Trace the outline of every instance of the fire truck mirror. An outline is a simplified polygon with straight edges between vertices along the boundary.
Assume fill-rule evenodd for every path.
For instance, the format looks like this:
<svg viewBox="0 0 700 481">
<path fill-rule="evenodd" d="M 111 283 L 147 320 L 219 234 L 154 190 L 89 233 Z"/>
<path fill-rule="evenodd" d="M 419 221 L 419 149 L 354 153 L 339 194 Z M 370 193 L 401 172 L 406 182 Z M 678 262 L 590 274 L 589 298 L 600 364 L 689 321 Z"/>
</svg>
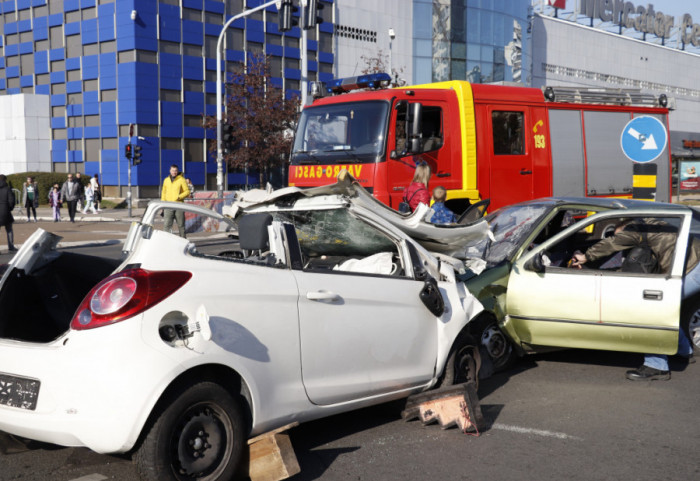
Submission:
<svg viewBox="0 0 700 481">
<path fill-rule="evenodd" d="M 407 147 L 408 153 L 422 153 L 422 103 L 410 103 L 408 111 L 408 120 L 407 124 L 408 136 L 408 145 Z"/>
</svg>

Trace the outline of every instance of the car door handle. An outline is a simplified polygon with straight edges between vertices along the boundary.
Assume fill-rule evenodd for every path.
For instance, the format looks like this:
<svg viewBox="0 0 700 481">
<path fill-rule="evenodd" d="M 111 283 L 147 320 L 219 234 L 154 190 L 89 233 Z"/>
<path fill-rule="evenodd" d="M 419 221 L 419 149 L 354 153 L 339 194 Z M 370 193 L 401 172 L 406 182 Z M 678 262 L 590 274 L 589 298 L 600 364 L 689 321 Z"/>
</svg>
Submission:
<svg viewBox="0 0 700 481">
<path fill-rule="evenodd" d="M 451 173 L 447 172 L 440 172 L 435 175 L 438 177 L 450 177 L 451 175 Z"/>
<path fill-rule="evenodd" d="M 313 292 L 307 292 L 306 296 L 308 300 L 319 301 L 335 301 L 339 299 L 339 297 L 336 293 L 328 291 L 317 291 Z"/>
<path fill-rule="evenodd" d="M 655 290 L 644 290 L 643 293 L 643 298 L 646 300 L 662 300 L 663 298 L 663 291 Z"/>
<path fill-rule="evenodd" d="M 532 174 L 532 170 L 527 170 L 523 168 L 520 170 L 520 174 L 523 175 L 528 175 Z"/>
</svg>

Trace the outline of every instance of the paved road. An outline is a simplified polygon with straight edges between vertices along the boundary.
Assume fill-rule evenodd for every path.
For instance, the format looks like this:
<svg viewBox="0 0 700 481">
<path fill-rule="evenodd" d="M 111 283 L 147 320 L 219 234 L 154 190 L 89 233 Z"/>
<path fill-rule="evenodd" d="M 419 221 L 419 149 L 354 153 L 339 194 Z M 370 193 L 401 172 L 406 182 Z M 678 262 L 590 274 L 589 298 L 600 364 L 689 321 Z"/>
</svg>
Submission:
<svg viewBox="0 0 700 481">
<path fill-rule="evenodd" d="M 408 481 L 478 479 L 500 480 L 561 479 L 586 480 L 630 479 L 641 480 L 678 479 L 698 479 L 696 447 L 699 440 L 695 405 L 700 396 L 700 363 L 674 372 L 670 382 L 634 383 L 624 380 L 624 370 L 639 361 L 636 355 L 587 351 L 570 351 L 539 356 L 521 362 L 516 369 L 483 382 L 480 388 L 481 406 L 491 426 L 478 437 L 468 436 L 455 429 L 443 431 L 438 426 L 424 426 L 416 422 L 406 423 L 399 419 L 400 405 L 392 403 L 305 424 L 292 430 L 292 440 L 302 471 L 291 479 L 297 481 L 403 480 Z M 123 457 L 97 455 L 85 449 L 62 448 L 33 443 L 29 452 L 0 456 L 0 480 L 53 481 L 116 479 L 126 481 L 138 480 L 130 460 Z"/>
<path fill-rule="evenodd" d="M 700 472 L 696 459 L 696 446 L 700 440 L 696 404 L 700 398 L 700 363 L 686 367 L 674 363 L 673 379 L 667 382 L 635 383 L 624 380 L 624 370 L 636 366 L 641 359 L 640 355 L 589 351 L 566 351 L 524 359 L 515 369 L 481 382 L 479 395 L 489 426 L 479 437 L 468 436 L 455 429 L 443 431 L 438 426 L 423 426 L 417 422 L 405 423 L 399 418 L 400 405 L 392 403 L 304 424 L 290 433 L 302 470 L 293 480 L 402 480 L 407 481 L 479 479 L 501 480 L 556 479 L 593 480 L 622 479 L 650 480 L 667 479 L 698 479 Z M 103 479 L 130 481 L 139 479 L 128 457 L 98 455 L 87 450 L 31 443 L 28 451 L 0 456 L 0 480 L 45 481 L 99 481 Z M 92 254 L 118 256 L 120 244 L 73 248 Z M 121 228 L 100 223 L 92 226 L 97 231 L 115 232 Z M 67 231 L 80 227 L 65 225 Z"/>
</svg>

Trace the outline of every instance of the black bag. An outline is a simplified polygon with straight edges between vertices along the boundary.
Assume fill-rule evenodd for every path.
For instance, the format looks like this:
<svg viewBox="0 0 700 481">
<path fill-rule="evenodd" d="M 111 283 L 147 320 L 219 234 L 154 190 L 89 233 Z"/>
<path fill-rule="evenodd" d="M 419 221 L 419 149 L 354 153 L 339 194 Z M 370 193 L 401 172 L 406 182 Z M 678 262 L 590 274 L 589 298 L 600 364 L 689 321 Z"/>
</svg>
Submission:
<svg viewBox="0 0 700 481">
<path fill-rule="evenodd" d="M 410 202 L 415 195 L 420 191 L 423 189 L 417 189 L 412 195 L 410 199 L 406 199 L 405 194 L 403 200 L 398 206 L 398 212 L 403 214 L 407 214 L 412 212 L 412 210 L 410 206 Z"/>
<path fill-rule="evenodd" d="M 642 235 L 643 241 L 641 245 L 630 249 L 622 264 L 621 269 L 622 272 L 637 273 L 654 273 L 658 272 L 658 258 L 649 245 L 647 239 L 647 234 L 645 231 Z"/>
</svg>

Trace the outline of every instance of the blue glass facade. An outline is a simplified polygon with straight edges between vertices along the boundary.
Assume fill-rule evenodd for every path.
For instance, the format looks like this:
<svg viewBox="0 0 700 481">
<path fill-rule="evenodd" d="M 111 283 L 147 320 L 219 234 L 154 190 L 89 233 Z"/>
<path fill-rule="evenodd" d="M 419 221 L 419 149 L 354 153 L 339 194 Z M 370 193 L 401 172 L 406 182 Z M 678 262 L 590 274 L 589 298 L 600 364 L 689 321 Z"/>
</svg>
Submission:
<svg viewBox="0 0 700 481">
<path fill-rule="evenodd" d="M 82 171 L 89 175 L 99 172 L 107 195 L 121 195 L 127 183 L 127 162 L 123 154 L 131 123 L 138 125 L 143 162 L 132 169 L 132 182 L 144 197 L 157 196 L 157 188 L 171 164 L 179 165 L 196 186 L 215 186 L 216 163 L 207 152 L 206 140 L 216 135 L 202 128 L 202 114 L 215 115 L 216 43 L 224 22 L 247 7 L 253 8 L 266 2 L 259 0 L 0 0 L 0 94 L 34 93 L 50 96 L 53 168 L 57 171 Z M 301 71 L 298 27 L 282 35 L 278 30 L 275 6 L 235 21 L 226 34 L 225 68 L 231 71 L 235 62 L 244 60 L 247 52 L 264 53 L 270 56 L 273 81 L 289 93 L 299 93 Z M 325 22 L 309 33 L 309 80 L 331 80 L 333 68 L 331 6 L 327 5 Z M 244 175 L 231 173 L 228 179 L 230 185 L 245 183 Z M 322 0 L 331 5 L 334 0 Z"/>
<path fill-rule="evenodd" d="M 528 32 L 530 0 L 413 0 L 414 83 L 424 83 L 447 80 L 467 80 L 478 83 L 513 81 L 530 84 Z"/>
</svg>

